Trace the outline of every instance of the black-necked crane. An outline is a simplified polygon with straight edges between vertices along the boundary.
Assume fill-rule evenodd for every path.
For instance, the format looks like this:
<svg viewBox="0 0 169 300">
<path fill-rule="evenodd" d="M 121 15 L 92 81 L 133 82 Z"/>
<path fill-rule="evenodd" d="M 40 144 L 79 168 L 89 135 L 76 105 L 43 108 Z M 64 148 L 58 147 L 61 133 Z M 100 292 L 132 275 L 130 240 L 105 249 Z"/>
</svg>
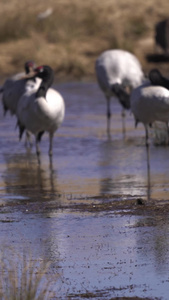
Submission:
<svg viewBox="0 0 169 300">
<path fill-rule="evenodd" d="M 40 66 L 36 68 L 31 76 L 37 77 L 42 80 L 40 86 L 36 92 L 30 90 L 25 93 L 20 99 L 18 103 L 17 110 L 18 123 L 20 128 L 20 139 L 22 136 L 23 132 L 25 129 L 29 131 L 35 135 L 36 141 L 36 150 L 38 156 L 40 153 L 39 143 L 44 132 L 48 132 L 50 140 L 49 145 L 49 155 L 52 156 L 52 143 L 54 134 L 63 121 L 65 112 L 65 107 L 64 100 L 60 94 L 60 93 L 55 90 L 50 88 L 53 82 L 54 78 L 54 73 L 51 67 L 47 66 Z"/>
<path fill-rule="evenodd" d="M 1 87 L 2 97 L 2 103 L 4 111 L 4 116 L 8 110 L 12 115 L 16 115 L 16 113 L 18 102 L 23 93 L 27 91 L 33 90 L 37 90 L 41 82 L 41 79 L 37 78 L 23 78 L 25 77 L 25 73 L 28 74 L 34 70 L 35 65 L 34 61 L 27 61 L 24 66 L 25 72 L 18 73 L 7 79 L 6 80 L 2 88 Z M 30 135 L 28 131 L 26 131 L 26 145 L 29 141 L 29 145 L 31 143 L 30 140 Z"/>
<path fill-rule="evenodd" d="M 26 90 L 37 89 L 39 87 L 41 80 L 37 79 L 22 79 L 25 75 L 25 73 L 28 74 L 32 71 L 36 64 L 32 61 L 27 61 L 25 64 L 25 72 L 19 73 L 7 79 L 1 89 L 2 95 L 2 102 L 4 110 L 4 115 L 9 110 L 11 114 L 12 115 L 16 114 L 17 105 L 19 100 L 22 95 Z"/>
<path fill-rule="evenodd" d="M 108 136 L 110 133 L 110 121 L 111 117 L 110 100 L 112 96 L 116 96 L 119 100 L 122 106 L 123 133 L 125 134 L 125 124 L 124 126 L 125 109 L 130 109 L 130 101 L 128 96 L 133 88 L 137 87 L 143 82 L 144 78 L 144 74 L 140 63 L 136 56 L 129 52 L 119 49 L 115 49 L 113 50 L 109 50 L 105 51 L 97 58 L 95 66 L 97 80 L 99 85 L 101 89 L 104 93 L 107 101 L 107 128 Z"/>
<path fill-rule="evenodd" d="M 136 88 L 132 91 L 130 99 L 131 106 L 131 110 L 135 118 L 136 124 L 139 122 L 143 123 L 145 130 L 146 141 L 146 145 L 147 147 L 149 143 L 148 140 L 149 136 L 148 131 L 148 127 L 156 121 L 160 121 L 166 123 L 167 128 L 168 130 L 169 112 L 169 90 L 164 87 L 160 86 L 154 86 L 149 82 L 148 82 L 144 84 L 143 85 Z"/>
<path fill-rule="evenodd" d="M 152 85 L 161 86 L 165 87 L 165 88 L 169 89 L 169 79 L 162 75 L 160 71 L 157 69 L 154 69 L 150 70 L 150 71 L 148 76 L 150 81 Z"/>
</svg>

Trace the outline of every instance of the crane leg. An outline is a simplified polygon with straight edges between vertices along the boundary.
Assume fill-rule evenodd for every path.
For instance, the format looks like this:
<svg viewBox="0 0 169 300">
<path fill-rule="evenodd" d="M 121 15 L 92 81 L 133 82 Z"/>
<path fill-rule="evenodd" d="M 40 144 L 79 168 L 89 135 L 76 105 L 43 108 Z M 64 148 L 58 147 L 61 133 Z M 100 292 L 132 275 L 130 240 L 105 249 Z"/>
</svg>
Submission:
<svg viewBox="0 0 169 300">
<path fill-rule="evenodd" d="M 39 141 L 40 143 L 39 138 L 37 134 L 36 139 L 36 153 L 39 158 L 40 152 Z"/>
<path fill-rule="evenodd" d="M 106 97 L 107 101 L 107 133 L 109 137 L 110 135 L 110 124 L 111 116 L 110 101 L 110 97 Z"/>
<path fill-rule="evenodd" d="M 125 140 L 126 134 L 125 121 L 125 111 L 123 108 L 121 113 L 122 119 L 122 129 L 123 137 Z"/>
<path fill-rule="evenodd" d="M 146 147 L 149 147 L 149 140 L 148 127 L 149 126 L 145 125 L 145 141 Z"/>
<path fill-rule="evenodd" d="M 25 147 L 28 147 L 26 148 L 31 147 L 32 147 L 31 134 L 30 132 L 26 130 L 26 134 L 25 143 Z"/>
<path fill-rule="evenodd" d="M 144 125 L 145 127 L 145 131 L 146 145 L 147 161 L 147 200 L 151 199 L 150 198 L 151 193 L 150 184 L 150 155 L 149 142 L 148 127 L 148 125 Z"/>
<path fill-rule="evenodd" d="M 147 200 L 149 200 L 151 195 L 151 189 L 150 174 L 150 151 L 149 146 L 146 147 L 147 161 Z"/>
<path fill-rule="evenodd" d="M 51 157 L 53 153 L 52 151 L 53 147 L 53 133 L 50 132 L 49 135 L 49 156 Z"/>
<path fill-rule="evenodd" d="M 166 122 L 167 132 L 167 136 L 166 145 L 168 145 L 169 143 L 169 126 L 168 122 Z"/>
</svg>

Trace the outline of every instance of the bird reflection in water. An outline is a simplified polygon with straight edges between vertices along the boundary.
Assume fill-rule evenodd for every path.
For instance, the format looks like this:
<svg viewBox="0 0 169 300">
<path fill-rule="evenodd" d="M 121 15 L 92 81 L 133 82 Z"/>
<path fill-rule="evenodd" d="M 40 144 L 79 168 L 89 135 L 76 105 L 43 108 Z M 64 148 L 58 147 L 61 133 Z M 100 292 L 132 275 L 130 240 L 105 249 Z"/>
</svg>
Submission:
<svg viewBox="0 0 169 300">
<path fill-rule="evenodd" d="M 53 168 L 52 160 L 51 159 L 47 169 L 45 159 L 42 163 L 39 159 L 39 164 L 37 164 L 37 155 L 33 154 L 28 151 L 26 154 L 5 154 L 4 156 L 6 163 L 6 169 L 3 176 L 4 182 L 6 187 L 6 191 L 8 194 L 12 194 L 14 199 L 20 197 L 24 199 L 29 199 L 33 201 L 44 200 L 51 200 L 56 197 L 56 194 L 58 194 L 56 173 Z"/>
<path fill-rule="evenodd" d="M 147 147 L 146 159 L 145 156 L 145 147 L 138 147 L 133 149 L 133 143 L 127 143 L 122 140 L 117 140 L 115 144 L 114 141 L 108 140 L 100 145 L 100 163 L 99 161 L 101 177 L 100 184 L 100 192 L 102 195 L 108 194 L 113 196 L 116 195 L 120 200 L 122 196 L 123 197 L 130 197 L 132 196 L 150 199 L 151 188 L 150 179 L 150 163 L 149 150 Z M 143 159 L 146 162 L 143 165 Z"/>
</svg>

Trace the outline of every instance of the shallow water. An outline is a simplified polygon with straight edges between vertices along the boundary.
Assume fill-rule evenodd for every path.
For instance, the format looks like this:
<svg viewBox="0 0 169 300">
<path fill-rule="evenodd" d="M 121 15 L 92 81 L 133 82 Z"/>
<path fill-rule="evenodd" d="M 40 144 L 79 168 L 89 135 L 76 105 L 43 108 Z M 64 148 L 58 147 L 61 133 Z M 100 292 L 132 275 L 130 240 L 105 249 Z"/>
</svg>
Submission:
<svg viewBox="0 0 169 300">
<path fill-rule="evenodd" d="M 168 299 L 169 285 L 169 213 L 164 209 L 164 214 L 158 209 L 154 211 L 155 206 L 167 205 L 169 197 L 169 148 L 162 146 L 156 147 L 151 138 L 150 151 L 150 171 L 147 170 L 147 155 L 144 143 L 144 129 L 141 124 L 135 130 L 133 118 L 128 111 L 126 115 L 126 140 L 122 136 L 121 109 L 116 99 L 111 100 L 112 111 L 111 138 L 106 137 L 106 104 L 102 93 L 96 83 L 89 83 L 84 82 L 61 84 L 56 86 L 63 96 L 66 104 L 66 114 L 64 123 L 55 136 L 52 162 L 48 156 L 48 135 L 42 137 L 40 165 L 37 160 L 34 148 L 25 150 L 24 141 L 18 142 L 18 134 L 15 128 L 16 118 L 8 115 L 4 119 L 1 107 L 0 116 L 1 127 L 0 135 L 0 221 L 1 226 L 0 235 L 2 253 L 9 247 L 13 248 L 13 253 L 21 253 L 29 250 L 34 258 L 48 259 L 53 265 L 52 270 L 60 275 L 56 282 L 55 288 L 58 299 L 81 299 L 80 294 L 93 293 L 96 299 L 108 299 L 119 296 L 135 296 Z M 137 205 L 137 199 L 141 199 L 147 205 Z"/>
</svg>

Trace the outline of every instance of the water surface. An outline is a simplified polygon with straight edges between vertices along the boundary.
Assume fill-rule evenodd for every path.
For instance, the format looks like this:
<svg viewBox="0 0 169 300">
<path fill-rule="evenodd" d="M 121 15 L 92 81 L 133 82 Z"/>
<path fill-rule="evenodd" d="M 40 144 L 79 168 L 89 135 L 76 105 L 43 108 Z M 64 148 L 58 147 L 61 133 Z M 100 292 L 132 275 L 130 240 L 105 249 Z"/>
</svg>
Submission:
<svg viewBox="0 0 169 300">
<path fill-rule="evenodd" d="M 0 133 L 0 236 L 2 252 L 10 246 L 16 254 L 30 250 L 34 258 L 47 259 L 52 262 L 53 272 L 59 273 L 55 288 L 58 299 L 81 299 L 80 294 L 93 293 L 96 299 L 109 299 L 114 297 L 131 296 L 158 298 L 167 300 L 169 289 L 169 230 L 168 206 L 169 192 L 169 148 L 162 146 L 155 146 L 152 138 L 150 145 L 150 171 L 147 170 L 147 153 L 144 144 L 144 129 L 141 124 L 135 130 L 133 116 L 127 111 L 126 118 L 126 140 L 122 136 L 121 108 L 117 100 L 113 99 L 111 105 L 112 111 L 111 138 L 106 137 L 106 103 L 103 95 L 96 83 L 83 83 L 75 83 L 59 84 L 55 86 L 65 99 L 66 107 L 66 115 L 63 124 L 56 134 L 54 140 L 53 158 L 50 162 L 48 155 L 48 134 L 42 137 L 40 165 L 38 163 L 34 147 L 30 149 L 25 149 L 24 141 L 18 142 L 18 133 L 15 129 L 16 119 L 8 115 L 4 119 L 1 106 L 0 117 L 1 126 Z M 138 199 L 142 200 L 143 205 L 138 205 Z"/>
</svg>

